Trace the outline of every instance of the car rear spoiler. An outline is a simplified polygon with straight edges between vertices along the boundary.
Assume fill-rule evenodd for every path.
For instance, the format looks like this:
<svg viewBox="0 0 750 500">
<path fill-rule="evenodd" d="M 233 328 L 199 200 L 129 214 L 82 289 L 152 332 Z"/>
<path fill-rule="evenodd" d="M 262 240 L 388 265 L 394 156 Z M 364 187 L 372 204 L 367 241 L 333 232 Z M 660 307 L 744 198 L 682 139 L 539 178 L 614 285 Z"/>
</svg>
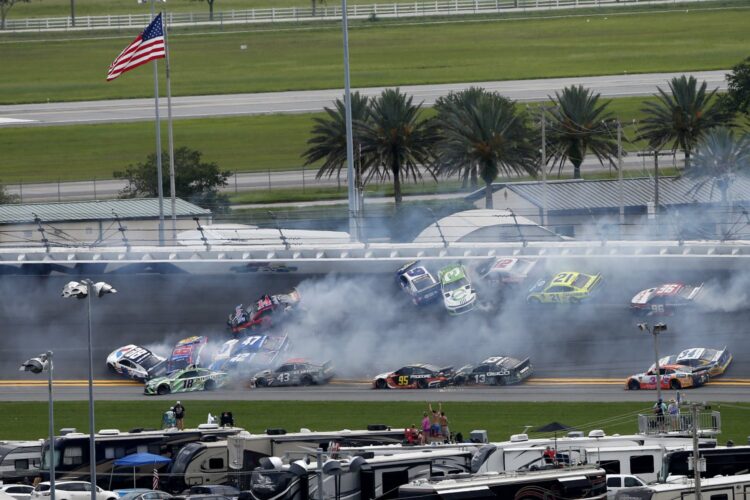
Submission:
<svg viewBox="0 0 750 500">
<path fill-rule="evenodd" d="M 594 277 L 594 281 L 590 287 L 590 290 L 592 290 L 601 284 L 602 280 L 603 280 L 602 277 L 601 273 L 597 273 Z"/>
<path fill-rule="evenodd" d="M 530 362 L 530 358 L 528 357 L 527 357 L 517 365 L 513 368 L 518 371 L 519 374 L 526 369 L 527 369 L 533 372 L 533 368 Z"/>
<path fill-rule="evenodd" d="M 454 370 L 454 366 L 452 365 L 450 366 L 448 366 L 440 368 L 439 371 L 443 373 L 449 373 L 453 371 Z"/>
<path fill-rule="evenodd" d="M 701 283 L 701 284 L 693 289 L 688 297 L 688 300 L 694 300 L 701 292 L 704 286 L 704 283 Z"/>
<path fill-rule="evenodd" d="M 399 268 L 396 272 L 397 276 L 398 275 L 402 274 L 408 271 L 411 267 L 415 266 L 418 262 L 419 261 L 412 261 L 408 263 Z"/>
</svg>

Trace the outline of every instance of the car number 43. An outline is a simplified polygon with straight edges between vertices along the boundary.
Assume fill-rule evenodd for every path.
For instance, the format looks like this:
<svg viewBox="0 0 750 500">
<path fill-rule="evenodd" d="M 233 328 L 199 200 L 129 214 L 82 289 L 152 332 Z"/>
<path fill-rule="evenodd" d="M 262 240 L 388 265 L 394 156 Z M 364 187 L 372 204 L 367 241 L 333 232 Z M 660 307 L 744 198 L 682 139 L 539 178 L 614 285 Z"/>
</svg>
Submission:
<svg viewBox="0 0 750 500">
<path fill-rule="evenodd" d="M 280 382 L 289 382 L 290 378 L 290 374 L 288 373 L 282 373 L 277 376 L 277 380 Z"/>
</svg>

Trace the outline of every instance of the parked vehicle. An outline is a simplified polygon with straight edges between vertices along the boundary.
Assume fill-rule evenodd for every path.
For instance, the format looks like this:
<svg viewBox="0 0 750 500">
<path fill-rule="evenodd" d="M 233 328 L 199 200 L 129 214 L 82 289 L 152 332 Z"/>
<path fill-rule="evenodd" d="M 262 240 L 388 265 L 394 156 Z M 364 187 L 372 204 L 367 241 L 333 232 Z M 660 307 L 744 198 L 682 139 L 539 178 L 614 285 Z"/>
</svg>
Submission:
<svg viewBox="0 0 750 500">
<path fill-rule="evenodd" d="M 27 479 L 31 480 L 39 475 L 41 460 L 41 445 L 39 441 L 0 441 L 0 481 L 5 482 L 18 482 Z"/>
<path fill-rule="evenodd" d="M 668 483 L 653 484 L 642 488 L 624 489 L 616 492 L 614 499 L 625 500 L 692 500 L 696 498 L 695 491 L 695 484 L 691 477 L 683 476 Z M 703 499 L 720 500 L 734 499 L 738 500 L 746 498 L 747 493 L 750 489 L 750 474 L 707 478 L 701 482 L 701 495 Z"/>
<path fill-rule="evenodd" d="M 55 481 L 55 494 L 56 500 L 91 500 L 92 486 L 90 482 L 86 481 Z M 50 496 L 50 482 L 40 482 L 34 489 L 31 495 L 31 500 L 39 500 Z M 117 494 L 112 491 L 105 490 L 95 485 L 96 491 L 96 500 L 117 500 Z"/>
<path fill-rule="evenodd" d="M 21 484 L 2 484 L 0 487 L 0 491 L 9 495 L 13 498 L 17 500 L 29 500 L 34 488 L 35 487 L 27 485 Z"/>
<path fill-rule="evenodd" d="M 646 483 L 637 476 L 628 474 L 607 474 L 607 499 L 613 499 L 618 491 L 629 488 L 646 487 Z"/>
</svg>

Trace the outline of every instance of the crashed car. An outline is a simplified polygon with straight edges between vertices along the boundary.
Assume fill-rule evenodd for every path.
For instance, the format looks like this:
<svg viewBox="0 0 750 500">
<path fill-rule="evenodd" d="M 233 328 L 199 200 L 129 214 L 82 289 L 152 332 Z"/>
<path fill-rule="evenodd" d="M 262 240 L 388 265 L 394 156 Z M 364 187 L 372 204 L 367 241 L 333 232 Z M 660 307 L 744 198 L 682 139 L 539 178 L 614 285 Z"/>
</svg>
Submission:
<svg viewBox="0 0 750 500">
<path fill-rule="evenodd" d="M 696 371 L 687 366 L 681 365 L 666 365 L 660 366 L 661 388 L 664 390 L 677 390 L 701 386 L 709 381 L 709 373 L 705 370 Z M 647 372 L 630 376 L 626 383 L 626 389 L 631 390 L 655 390 L 657 386 L 656 373 L 656 369 L 649 369 Z"/>
<path fill-rule="evenodd" d="M 191 365 L 171 373 L 169 375 L 152 379 L 146 382 L 144 389 L 144 394 L 149 395 L 163 395 L 173 393 L 201 391 L 210 391 L 225 385 L 228 380 L 228 374 L 224 372 L 220 372 L 198 367 L 194 365 Z"/>
<path fill-rule="evenodd" d="M 478 283 L 485 288 L 499 291 L 505 288 L 517 286 L 525 282 L 536 265 L 537 261 L 523 258 L 506 258 L 493 259 L 483 263 L 475 268 L 475 273 L 478 278 Z"/>
<path fill-rule="evenodd" d="M 444 387 L 448 385 L 453 375 L 453 367 L 440 368 L 431 364 L 418 363 L 405 366 L 395 371 L 383 373 L 376 376 L 373 380 L 373 387 L 376 389 L 423 389 Z"/>
<path fill-rule="evenodd" d="M 256 387 L 283 386 L 304 386 L 324 384 L 330 381 L 334 375 L 334 371 L 330 361 L 320 364 L 316 364 L 303 359 L 291 359 L 282 364 L 274 370 L 264 370 L 258 373 L 253 377 L 252 382 Z"/>
<path fill-rule="evenodd" d="M 267 294 L 262 296 L 250 306 L 246 307 L 242 304 L 236 306 L 234 312 L 229 315 L 227 323 L 229 327 L 234 334 L 240 333 L 247 329 L 258 331 L 266 330 L 279 323 L 284 315 L 292 311 L 294 307 L 298 305 L 300 298 L 299 292 L 295 289 L 286 294 L 269 295 Z"/>
<path fill-rule="evenodd" d="M 132 345 L 123 346 L 109 354 L 106 361 L 108 367 L 111 371 L 129 378 L 142 381 L 165 374 L 167 370 L 167 366 L 166 359 L 143 347 L 131 344 Z"/>
<path fill-rule="evenodd" d="M 670 355 L 660 359 L 659 366 L 676 365 L 681 365 L 691 367 L 694 371 L 701 370 L 707 370 L 711 378 L 721 376 L 726 370 L 733 359 L 732 354 L 728 352 L 726 346 L 721 350 L 706 348 L 694 348 L 686 349 L 675 355 Z M 652 365 L 650 370 L 653 370 L 655 365 Z"/>
<path fill-rule="evenodd" d="M 703 284 L 697 285 L 688 285 L 681 283 L 667 283 L 659 286 L 643 290 L 634 296 L 631 301 L 631 310 L 636 313 L 651 315 L 670 315 L 681 309 L 694 305 L 696 299 L 700 294 L 703 288 Z"/>
<path fill-rule="evenodd" d="M 411 262 L 398 270 L 396 274 L 398 282 L 401 288 L 411 299 L 415 305 L 420 305 L 430 303 L 434 301 L 440 297 L 440 284 L 424 266 L 420 265 L 416 262 Z"/>
<path fill-rule="evenodd" d="M 170 356 L 167 361 L 167 374 L 184 368 L 191 365 L 197 366 L 201 364 L 201 354 L 208 341 L 207 337 L 203 336 L 194 336 L 180 340 L 174 347 Z"/>
<path fill-rule="evenodd" d="M 530 362 L 529 358 L 522 360 L 506 356 L 495 356 L 486 359 L 477 365 L 467 365 L 459 369 L 451 380 L 451 383 L 458 385 L 507 385 L 519 383 L 533 374 L 533 367 Z"/>
<path fill-rule="evenodd" d="M 527 302 L 531 304 L 554 303 L 561 303 L 576 304 L 588 299 L 591 297 L 593 292 L 600 286 L 602 279 L 600 274 L 591 275 L 578 272 L 567 271 L 558 273 L 550 281 L 542 280 L 538 281 L 529 291 L 527 298 Z"/>
<path fill-rule="evenodd" d="M 459 264 L 453 264 L 440 269 L 438 274 L 444 305 L 450 315 L 458 315 L 466 313 L 474 309 L 477 301 L 477 295 L 473 288 L 468 278 L 465 268 Z"/>
<path fill-rule="evenodd" d="M 279 335 L 254 335 L 239 339 L 232 339 L 224 343 L 221 349 L 215 356 L 209 368 L 215 370 L 231 372 L 236 371 L 249 372 L 265 368 L 273 367 L 276 363 L 280 354 L 286 351 L 290 345 L 287 334 Z"/>
</svg>

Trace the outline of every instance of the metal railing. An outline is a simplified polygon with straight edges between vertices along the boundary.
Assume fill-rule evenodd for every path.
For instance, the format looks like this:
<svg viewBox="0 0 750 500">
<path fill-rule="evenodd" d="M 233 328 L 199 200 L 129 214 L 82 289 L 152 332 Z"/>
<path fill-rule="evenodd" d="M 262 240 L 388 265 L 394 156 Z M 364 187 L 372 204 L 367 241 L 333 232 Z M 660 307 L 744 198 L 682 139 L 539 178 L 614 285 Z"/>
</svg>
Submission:
<svg viewBox="0 0 750 500">
<path fill-rule="evenodd" d="M 638 415 L 638 423 L 639 433 L 647 435 L 670 434 L 689 435 L 693 429 L 693 417 L 689 412 L 675 415 Z M 720 412 L 716 411 L 705 411 L 698 414 L 697 428 L 699 435 L 706 436 L 714 436 L 721 433 L 721 419 Z"/>
<path fill-rule="evenodd" d="M 433 1 L 351 5 L 347 9 L 348 17 L 356 19 L 434 16 L 523 11 L 583 8 L 614 7 L 627 5 L 688 3 L 703 2 L 708 0 L 620 0 L 433 0 Z M 241 10 L 217 11 L 211 20 L 208 12 L 167 13 L 168 25 L 175 26 L 240 24 L 336 20 L 341 17 L 341 8 L 337 6 L 319 6 L 314 10 L 310 7 L 265 8 Z M 70 17 L 7 19 L 5 31 L 81 30 L 130 28 L 137 27 L 141 28 L 150 22 L 150 14 L 137 14 L 94 16 L 76 16 L 74 27 Z"/>
</svg>

